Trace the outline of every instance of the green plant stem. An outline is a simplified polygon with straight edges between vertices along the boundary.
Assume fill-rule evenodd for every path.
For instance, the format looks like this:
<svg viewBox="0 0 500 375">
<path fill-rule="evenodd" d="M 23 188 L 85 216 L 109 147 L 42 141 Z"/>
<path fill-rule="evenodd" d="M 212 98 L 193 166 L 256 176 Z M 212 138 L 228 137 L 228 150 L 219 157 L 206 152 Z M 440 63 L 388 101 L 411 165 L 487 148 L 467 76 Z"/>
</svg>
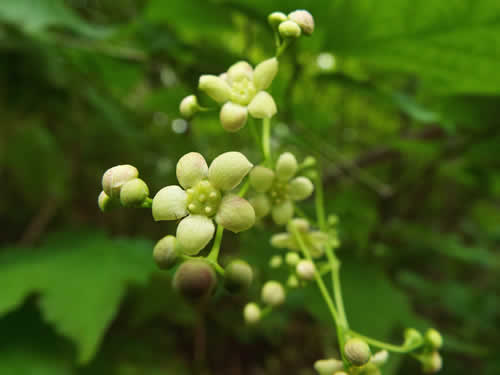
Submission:
<svg viewBox="0 0 500 375">
<path fill-rule="evenodd" d="M 148 197 L 143 201 L 143 202 L 140 207 L 143 208 L 152 208 L 152 199 Z"/>
<path fill-rule="evenodd" d="M 320 173 L 318 168 L 318 172 L 315 183 L 316 187 L 315 198 L 315 202 L 317 221 L 321 231 L 327 233 L 326 218 L 324 207 L 324 196 L 321 173 Z"/>
<path fill-rule="evenodd" d="M 206 258 L 207 260 L 212 261 L 216 263 L 218 263 L 218 258 L 223 235 L 224 227 L 218 224 L 215 238 L 214 243 L 210 252 Z"/>
<path fill-rule="evenodd" d="M 250 186 L 250 183 L 248 177 L 247 179 L 240 189 L 238 193 L 238 196 L 243 197 L 245 196 Z"/>
<path fill-rule="evenodd" d="M 423 345 L 423 342 L 415 344 L 410 346 L 400 345 L 395 345 L 374 339 L 360 334 L 354 331 L 350 330 L 349 329 L 348 334 L 352 335 L 364 340 L 369 344 L 373 346 L 393 352 L 398 353 L 408 353 L 413 351 L 417 349 Z"/>
<path fill-rule="evenodd" d="M 262 130 L 262 148 L 265 161 L 266 164 L 270 167 L 272 167 L 271 143 L 271 119 L 269 118 L 265 118 L 263 119 Z"/>
<path fill-rule="evenodd" d="M 279 46 L 276 51 L 276 57 L 279 58 L 286 50 L 291 43 L 291 39 L 287 38 L 288 39 L 284 39 L 282 43 Z"/>
</svg>

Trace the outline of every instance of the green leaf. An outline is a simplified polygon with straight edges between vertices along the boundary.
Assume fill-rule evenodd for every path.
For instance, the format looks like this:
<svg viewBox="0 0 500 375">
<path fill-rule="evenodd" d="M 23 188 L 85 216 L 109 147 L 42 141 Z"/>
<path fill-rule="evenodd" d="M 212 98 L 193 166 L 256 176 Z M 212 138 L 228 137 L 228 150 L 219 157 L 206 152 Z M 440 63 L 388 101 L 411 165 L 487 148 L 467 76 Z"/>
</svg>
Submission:
<svg viewBox="0 0 500 375">
<path fill-rule="evenodd" d="M 147 241 L 111 240 L 98 233 L 64 233 L 51 237 L 40 249 L 27 249 L 4 252 L 1 257 L 0 266 L 0 284 L 6 286 L 0 298 L 0 316 L 18 307 L 29 294 L 40 293 L 40 307 L 43 317 L 55 327 L 56 331 L 74 341 L 78 348 L 78 359 L 80 363 L 88 362 L 94 355 L 107 328 L 117 312 L 121 301 L 130 283 L 145 284 L 153 269 L 151 258 L 151 243 Z"/>
<path fill-rule="evenodd" d="M 90 37 L 98 38 L 103 37 L 108 35 L 110 30 L 103 27 L 89 24 L 78 16 L 73 10 L 66 6 L 63 0 L 45 0 L 41 1 L 23 0 L 17 0 L 13 1 L 3 1 L 0 5 L 0 21 L 15 24 L 22 28 L 27 33 L 34 34 L 46 31 L 51 27 L 66 27 L 74 31 Z"/>
</svg>

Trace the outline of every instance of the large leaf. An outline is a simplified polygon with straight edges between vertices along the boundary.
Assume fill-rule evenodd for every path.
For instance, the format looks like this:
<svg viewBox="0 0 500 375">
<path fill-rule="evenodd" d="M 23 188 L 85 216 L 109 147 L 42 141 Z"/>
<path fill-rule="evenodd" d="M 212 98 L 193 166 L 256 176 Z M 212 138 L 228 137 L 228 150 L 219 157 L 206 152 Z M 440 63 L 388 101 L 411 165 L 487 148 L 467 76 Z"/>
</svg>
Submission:
<svg viewBox="0 0 500 375">
<path fill-rule="evenodd" d="M 28 295 L 36 292 L 41 295 L 39 303 L 44 318 L 55 326 L 58 332 L 74 341 L 78 348 L 78 358 L 81 363 L 91 360 L 106 330 L 116 313 L 129 283 L 145 283 L 153 269 L 151 258 L 151 244 L 147 241 L 111 240 L 98 233 L 66 233 L 54 236 L 42 248 L 36 249 L 10 250 L 3 253 L 0 262 L 0 284 L 4 286 L 0 299 L 0 316 L 18 307 Z"/>
</svg>

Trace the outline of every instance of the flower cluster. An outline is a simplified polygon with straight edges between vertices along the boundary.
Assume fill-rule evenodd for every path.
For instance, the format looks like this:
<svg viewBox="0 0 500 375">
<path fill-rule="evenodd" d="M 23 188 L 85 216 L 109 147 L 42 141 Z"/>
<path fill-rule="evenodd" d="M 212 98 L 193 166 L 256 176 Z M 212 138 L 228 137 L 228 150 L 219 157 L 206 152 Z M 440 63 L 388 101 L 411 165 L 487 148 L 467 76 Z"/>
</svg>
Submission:
<svg viewBox="0 0 500 375">
<path fill-rule="evenodd" d="M 229 192 L 238 186 L 253 166 L 244 155 L 238 152 L 227 152 L 216 157 L 209 167 L 201 153 L 191 152 L 180 158 L 176 167 L 176 174 L 180 185 L 170 185 L 163 188 L 154 196 L 152 203 L 152 210 L 153 218 L 157 221 L 182 219 L 177 227 L 176 236 L 178 242 L 184 253 L 188 255 L 196 255 L 204 248 L 213 237 L 215 230 L 214 221 L 226 229 L 236 233 L 249 229 L 255 223 L 255 215 L 253 207 L 243 198 Z"/>
<path fill-rule="evenodd" d="M 303 34 L 308 36 L 312 34 L 314 30 L 315 24 L 313 16 L 307 10 L 295 10 L 287 15 L 281 12 L 273 12 L 268 17 L 268 21 L 273 28 L 277 29 L 281 37 L 285 39 L 288 38 L 298 38 Z"/>
<path fill-rule="evenodd" d="M 275 170 L 264 166 L 256 166 L 250 173 L 250 183 L 255 193 L 250 199 L 250 202 L 254 208 L 257 218 L 261 218 L 271 213 L 273 219 L 276 224 L 283 225 L 287 223 L 292 219 L 295 210 L 294 206 L 294 202 L 306 199 L 311 195 L 314 189 L 314 185 L 309 178 L 302 176 L 296 176 L 299 166 L 295 156 L 288 151 L 280 155 L 276 163 Z"/>
<path fill-rule="evenodd" d="M 297 218 L 290 221 L 287 226 L 287 232 L 275 234 L 271 238 L 271 244 L 273 247 L 295 251 L 299 251 L 300 249 L 297 239 L 293 233 L 293 228 L 300 232 L 302 240 L 310 251 L 313 258 L 318 258 L 324 255 L 325 247 L 330 239 L 328 234 L 318 230 L 312 230 L 308 221 L 300 218 Z"/>
<path fill-rule="evenodd" d="M 277 108 L 273 97 L 265 90 L 269 88 L 278 71 L 278 58 L 270 58 L 257 65 L 254 70 L 247 61 L 240 61 L 234 64 L 225 72 L 219 75 L 202 75 L 199 79 L 199 89 L 204 92 L 217 103 L 221 105 L 220 114 L 220 121 L 224 129 L 230 132 L 235 132 L 241 129 L 246 124 L 249 113 L 253 118 L 259 119 L 270 118 L 276 114 Z M 180 105 L 180 111 L 183 116 L 190 117 L 201 109 L 195 96 L 191 95 L 183 99 Z"/>
</svg>

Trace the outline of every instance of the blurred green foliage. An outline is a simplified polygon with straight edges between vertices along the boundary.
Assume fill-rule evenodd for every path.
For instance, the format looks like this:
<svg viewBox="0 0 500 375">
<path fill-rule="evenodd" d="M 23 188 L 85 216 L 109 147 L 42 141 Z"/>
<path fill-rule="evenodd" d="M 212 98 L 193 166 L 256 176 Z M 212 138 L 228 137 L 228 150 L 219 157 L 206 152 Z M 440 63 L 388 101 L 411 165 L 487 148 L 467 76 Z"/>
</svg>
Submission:
<svg viewBox="0 0 500 375">
<path fill-rule="evenodd" d="M 238 58 L 255 63 L 273 53 L 272 35 L 265 22 L 268 12 L 306 7 L 315 16 L 317 28 L 312 38 L 304 38 L 288 53 L 272 89 L 280 110 L 273 134 L 276 150 L 290 149 L 302 156 L 314 154 L 324 166 L 328 210 L 340 217 L 342 276 L 347 311 L 354 329 L 399 343 L 403 327 L 438 327 L 445 335 L 444 374 L 499 374 L 500 363 L 496 352 L 500 335 L 499 269 L 500 223 L 500 3 L 493 0 L 456 0 L 444 2 L 397 0 L 274 1 L 156 0 L 5 0 L 0 3 L 0 221 L 2 247 L 0 254 L 0 373 L 12 375 L 75 374 L 310 374 L 315 359 L 336 353 L 335 332 L 318 293 L 312 286 L 291 294 L 288 305 L 253 328 L 244 327 L 240 312 L 246 300 L 257 298 L 257 284 L 249 296 L 231 297 L 220 291 L 204 312 L 185 303 L 170 289 L 170 274 L 155 272 L 151 258 L 152 242 L 174 229 L 167 224 L 154 223 L 146 211 L 123 211 L 102 215 L 95 204 L 103 171 L 122 162 L 136 165 L 153 192 L 173 181 L 176 160 L 187 151 L 197 150 L 211 159 L 224 150 L 239 149 L 255 161 L 260 160 L 248 129 L 232 135 L 224 133 L 215 115 L 202 116 L 188 124 L 178 118 L 178 102 L 194 90 L 200 73 L 220 73 Z M 259 270 L 257 281 L 286 277 L 267 268 L 267 260 L 273 252 L 267 240 L 275 228 L 267 222 L 249 233 L 224 238 L 223 253 L 228 259 L 240 255 Z M 419 374 L 415 361 L 393 357 L 387 374 Z M 310 201 L 303 209 L 313 212 Z"/>
</svg>

